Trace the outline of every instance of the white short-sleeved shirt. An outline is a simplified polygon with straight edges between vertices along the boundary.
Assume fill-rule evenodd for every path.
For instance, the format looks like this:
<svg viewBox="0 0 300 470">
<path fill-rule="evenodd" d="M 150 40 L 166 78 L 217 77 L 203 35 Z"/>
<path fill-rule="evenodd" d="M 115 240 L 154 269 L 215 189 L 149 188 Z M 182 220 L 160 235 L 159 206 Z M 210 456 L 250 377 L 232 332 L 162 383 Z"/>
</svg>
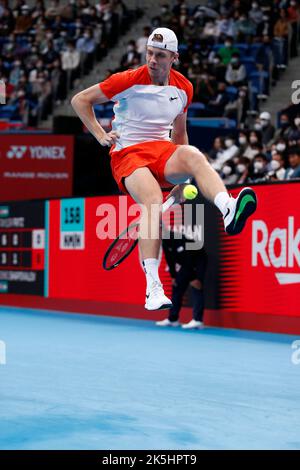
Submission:
<svg viewBox="0 0 300 470">
<path fill-rule="evenodd" d="M 193 92 L 193 87 L 190 81 L 181 74 L 173 69 L 170 70 L 169 84 L 165 86 L 161 86 L 153 85 L 148 71 L 147 64 L 134 70 L 129 70 L 111 75 L 109 78 L 99 84 L 102 91 L 109 99 L 115 102 L 113 109 L 115 116 L 112 122 L 112 129 L 118 132 L 120 136 L 112 150 L 117 151 L 137 143 L 161 140 L 165 140 L 170 141 L 170 133 L 174 121 L 178 115 L 186 112 L 188 106 L 192 100 Z"/>
</svg>

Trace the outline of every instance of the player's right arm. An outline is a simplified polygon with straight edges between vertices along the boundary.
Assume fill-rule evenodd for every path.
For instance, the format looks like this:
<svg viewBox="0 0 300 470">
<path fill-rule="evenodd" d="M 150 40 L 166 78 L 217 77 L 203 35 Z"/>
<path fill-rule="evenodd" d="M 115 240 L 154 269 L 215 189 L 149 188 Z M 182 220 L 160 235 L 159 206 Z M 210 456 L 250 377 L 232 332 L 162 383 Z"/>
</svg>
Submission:
<svg viewBox="0 0 300 470">
<path fill-rule="evenodd" d="M 102 91 L 98 84 L 96 84 L 78 93 L 72 98 L 71 103 L 74 110 L 90 132 L 91 132 L 100 144 L 104 146 L 110 146 L 114 144 L 119 136 L 114 130 L 108 133 L 104 130 L 97 120 L 94 111 L 93 106 L 96 104 L 101 104 L 109 101 L 109 99 Z"/>
</svg>

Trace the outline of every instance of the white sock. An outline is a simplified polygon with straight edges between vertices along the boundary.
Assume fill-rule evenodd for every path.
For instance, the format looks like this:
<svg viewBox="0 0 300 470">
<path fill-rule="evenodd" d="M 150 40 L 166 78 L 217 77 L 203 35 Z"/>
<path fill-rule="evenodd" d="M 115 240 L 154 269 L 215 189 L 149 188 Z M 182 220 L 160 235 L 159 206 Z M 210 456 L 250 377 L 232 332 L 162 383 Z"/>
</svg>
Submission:
<svg viewBox="0 0 300 470">
<path fill-rule="evenodd" d="M 219 210 L 220 210 L 223 215 L 224 216 L 225 216 L 227 207 L 230 200 L 231 199 L 228 193 L 226 192 L 220 192 L 215 196 L 214 203 Z"/>
<path fill-rule="evenodd" d="M 145 272 L 147 284 L 147 291 L 148 291 L 150 287 L 155 281 L 160 283 L 159 275 L 158 273 L 159 263 L 158 259 L 154 258 L 148 258 L 143 261 L 144 272 Z"/>
</svg>

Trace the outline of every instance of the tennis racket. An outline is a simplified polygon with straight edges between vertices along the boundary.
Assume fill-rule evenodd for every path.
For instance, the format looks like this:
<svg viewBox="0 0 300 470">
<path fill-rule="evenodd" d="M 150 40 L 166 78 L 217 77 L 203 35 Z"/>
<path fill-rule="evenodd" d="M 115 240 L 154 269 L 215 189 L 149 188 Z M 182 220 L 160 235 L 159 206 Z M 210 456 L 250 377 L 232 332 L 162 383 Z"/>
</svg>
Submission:
<svg viewBox="0 0 300 470">
<path fill-rule="evenodd" d="M 138 243 L 138 239 L 139 223 L 135 223 L 128 226 L 111 244 L 107 250 L 104 256 L 102 265 L 105 270 L 111 270 L 115 268 L 127 258 L 134 249 Z M 164 202 L 162 206 L 162 213 L 166 212 L 173 204 L 176 198 L 172 196 Z"/>
</svg>

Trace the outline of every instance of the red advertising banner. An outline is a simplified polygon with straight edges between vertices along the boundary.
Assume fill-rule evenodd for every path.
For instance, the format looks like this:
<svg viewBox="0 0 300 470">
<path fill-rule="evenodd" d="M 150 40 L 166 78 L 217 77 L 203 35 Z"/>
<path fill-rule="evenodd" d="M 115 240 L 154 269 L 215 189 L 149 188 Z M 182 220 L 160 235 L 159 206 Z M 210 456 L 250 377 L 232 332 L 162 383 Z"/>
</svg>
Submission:
<svg viewBox="0 0 300 470">
<path fill-rule="evenodd" d="M 258 197 L 258 208 L 239 237 L 228 237 L 221 229 L 220 252 L 220 296 L 221 308 L 228 311 L 244 314 L 249 312 L 262 315 L 281 315 L 287 317 L 300 317 L 300 211 L 299 207 L 300 195 L 300 183 L 291 183 L 287 184 L 259 185 L 254 188 Z M 239 190 L 233 190 L 231 194 L 235 195 Z"/>
<path fill-rule="evenodd" d="M 10 135 L 2 135 L 0 141 L 0 201 L 19 200 L 38 198 L 45 198 L 70 196 L 72 192 L 73 154 L 73 137 L 61 135 L 20 135 L 12 134 Z"/>
<path fill-rule="evenodd" d="M 134 201 L 130 198 L 125 196 L 108 196 L 106 197 L 69 199 L 63 200 L 54 200 L 49 202 L 49 215 L 50 219 L 49 228 L 49 298 L 75 299 L 137 305 L 143 308 L 145 301 L 145 278 L 139 258 L 139 251 L 137 247 L 127 259 L 112 271 L 105 271 L 102 266 L 102 261 L 105 253 L 113 239 L 103 239 L 103 232 L 108 229 L 104 222 L 107 215 L 111 211 L 113 221 L 111 234 L 114 238 L 136 217 L 132 214 L 126 217 Z M 160 267 L 162 279 L 166 280 L 166 293 L 171 291 L 170 281 L 164 259 Z"/>
</svg>

